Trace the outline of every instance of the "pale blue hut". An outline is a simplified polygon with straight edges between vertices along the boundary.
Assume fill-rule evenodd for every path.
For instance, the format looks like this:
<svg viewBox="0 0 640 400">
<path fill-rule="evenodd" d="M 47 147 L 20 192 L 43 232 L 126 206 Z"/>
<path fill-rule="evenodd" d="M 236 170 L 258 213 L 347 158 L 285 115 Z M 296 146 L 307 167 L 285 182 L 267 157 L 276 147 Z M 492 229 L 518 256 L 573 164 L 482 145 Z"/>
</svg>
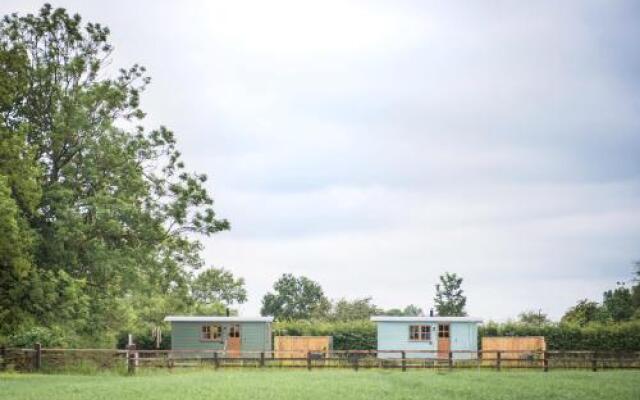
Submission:
<svg viewBox="0 0 640 400">
<path fill-rule="evenodd" d="M 449 352 L 453 352 L 453 359 L 471 359 L 477 357 L 478 343 L 478 325 L 483 321 L 479 318 L 471 317 L 409 317 L 375 316 L 370 319 L 377 324 L 377 347 L 379 351 L 406 351 L 406 358 L 448 358 Z M 388 353 L 380 352 L 378 358 L 401 358 L 401 352 Z M 418 353 L 411 350 L 427 350 L 431 352 Z"/>
</svg>

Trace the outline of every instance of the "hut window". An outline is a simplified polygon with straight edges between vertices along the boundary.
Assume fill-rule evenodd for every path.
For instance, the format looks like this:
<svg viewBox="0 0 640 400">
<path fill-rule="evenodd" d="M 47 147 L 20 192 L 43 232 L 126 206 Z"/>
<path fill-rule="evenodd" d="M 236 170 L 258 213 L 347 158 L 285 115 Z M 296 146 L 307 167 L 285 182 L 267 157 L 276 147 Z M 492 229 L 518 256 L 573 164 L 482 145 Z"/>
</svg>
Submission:
<svg viewBox="0 0 640 400">
<path fill-rule="evenodd" d="M 450 326 L 447 324 L 440 324 L 438 327 L 438 334 L 439 338 L 449 338 L 449 330 Z"/>
<path fill-rule="evenodd" d="M 217 341 L 221 339 L 222 329 L 221 325 L 203 325 L 201 332 L 201 340 L 206 341 Z"/>
<path fill-rule="evenodd" d="M 240 337 L 240 324 L 230 325 L 229 336 L 229 337 L 238 338 Z"/>
<path fill-rule="evenodd" d="M 416 341 L 431 341 L 430 333 L 431 333 L 429 325 L 411 325 L 409 331 L 409 340 Z"/>
</svg>

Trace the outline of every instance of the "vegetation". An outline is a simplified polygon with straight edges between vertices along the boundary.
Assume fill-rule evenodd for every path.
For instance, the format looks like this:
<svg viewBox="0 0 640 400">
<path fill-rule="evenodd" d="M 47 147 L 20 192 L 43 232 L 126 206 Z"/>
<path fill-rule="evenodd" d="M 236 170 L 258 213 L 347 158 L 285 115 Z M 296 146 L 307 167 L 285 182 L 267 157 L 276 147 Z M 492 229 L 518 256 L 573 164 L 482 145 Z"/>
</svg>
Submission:
<svg viewBox="0 0 640 400">
<path fill-rule="evenodd" d="M 148 329 L 159 324 L 168 312 L 220 312 L 226 303 L 243 301 L 242 281 L 229 279 L 227 272 L 209 272 L 194 281 L 194 272 L 203 266 L 197 235 L 206 236 L 229 229 L 229 222 L 215 216 L 213 200 L 205 188 L 206 176 L 186 171 L 173 132 L 163 126 L 149 132 L 140 126 L 145 115 L 140 106 L 141 95 L 150 81 L 143 66 L 134 65 L 111 77 L 103 68 L 113 52 L 109 29 L 97 23 L 82 24 L 81 17 L 45 4 L 38 15 L 7 15 L 0 23 L 0 334 L 17 344 L 31 338 L 53 345 L 113 345 L 117 332 L 124 329 Z"/>
<path fill-rule="evenodd" d="M 223 398 L 228 400 L 253 398 L 270 399 L 398 399 L 416 398 L 461 400 L 466 399 L 580 399 L 584 400 L 607 399 L 628 400 L 640 398 L 639 372 L 633 371 L 618 371 L 612 372 L 556 371 L 545 374 L 541 372 L 494 372 L 458 371 L 451 373 L 435 373 L 431 371 L 410 371 L 406 373 L 395 371 L 352 371 L 348 370 L 306 371 L 276 370 L 252 371 L 237 371 L 169 373 L 155 372 L 133 378 L 115 375 L 80 376 L 76 375 L 0 375 L 0 400 L 6 399 L 19 400 L 46 398 L 50 400 L 67 399 L 116 399 L 155 400 L 172 399 Z"/>
<path fill-rule="evenodd" d="M 548 350 L 629 350 L 640 351 L 640 320 L 615 324 L 592 324 L 583 327 L 569 324 L 558 324 L 534 325 L 518 323 L 507 323 L 501 324 L 490 322 L 480 327 L 479 336 L 545 336 Z"/>
<path fill-rule="evenodd" d="M 306 320 L 285 321 L 274 323 L 274 335 L 311 336 L 333 336 L 333 349 L 338 350 L 363 349 L 376 349 L 377 345 L 376 327 L 374 323 L 367 319 L 365 320 L 342 321 Z"/>
<path fill-rule="evenodd" d="M 304 276 L 296 277 L 291 274 L 283 274 L 274 284 L 274 293 L 268 293 L 263 297 L 261 315 L 269 315 L 279 320 L 302 319 L 307 319 L 316 317 L 325 317 L 329 312 L 331 304 L 318 283 Z"/>
<path fill-rule="evenodd" d="M 465 316 L 466 314 L 465 308 L 467 299 L 461 287 L 462 286 L 463 278 L 454 273 L 449 273 L 447 272 L 439 277 L 440 283 L 436 285 L 436 293 L 434 299 L 435 306 L 439 316 Z"/>
<path fill-rule="evenodd" d="M 518 317 L 518 321 L 524 324 L 537 325 L 543 325 L 551 323 L 546 314 L 545 314 L 540 311 L 533 311 L 531 310 L 520 313 Z"/>
<path fill-rule="evenodd" d="M 586 299 L 581 300 L 573 307 L 568 310 L 562 318 L 561 322 L 569 324 L 575 324 L 581 326 L 585 326 L 591 323 L 614 323 L 635 320 L 640 320 L 640 262 L 635 263 L 635 272 L 631 288 L 625 281 L 617 282 L 616 288 L 604 292 L 602 304 Z"/>
</svg>

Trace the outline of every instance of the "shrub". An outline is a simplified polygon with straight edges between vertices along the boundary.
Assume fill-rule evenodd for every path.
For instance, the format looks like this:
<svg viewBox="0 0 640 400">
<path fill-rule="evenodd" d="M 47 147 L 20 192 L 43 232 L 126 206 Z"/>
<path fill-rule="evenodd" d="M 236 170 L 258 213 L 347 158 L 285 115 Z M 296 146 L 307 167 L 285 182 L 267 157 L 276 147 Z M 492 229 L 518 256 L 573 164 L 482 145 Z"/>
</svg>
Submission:
<svg viewBox="0 0 640 400">
<path fill-rule="evenodd" d="M 540 326 L 509 322 L 502 324 L 490 322 L 480 327 L 479 332 L 479 337 L 488 336 L 545 336 L 548 350 L 631 350 L 636 351 L 640 350 L 640 320 L 621 323 L 609 324 L 593 323 L 584 327 L 568 324 L 548 324 Z"/>
<path fill-rule="evenodd" d="M 67 346 L 73 342 L 63 330 L 59 328 L 35 327 L 31 327 L 20 330 L 7 338 L 7 346 L 12 347 L 30 348 L 34 346 L 35 343 L 41 343 L 43 347 L 63 347 Z"/>
<path fill-rule="evenodd" d="M 333 336 L 333 348 L 336 350 L 362 350 L 375 349 L 377 345 L 376 332 L 376 327 L 374 323 L 368 320 L 361 320 L 338 322 L 333 322 L 309 320 L 298 320 L 294 321 L 275 322 L 273 335 L 306 336 Z"/>
<path fill-rule="evenodd" d="M 129 332 L 123 331 L 118 334 L 116 340 L 116 347 L 119 349 L 125 349 L 128 343 L 128 336 L 131 332 L 133 336 L 133 340 L 136 345 L 137 349 L 146 350 L 156 350 L 156 341 L 149 329 L 145 331 Z M 162 337 L 159 349 L 165 350 L 171 348 L 171 331 L 162 331 Z"/>
</svg>

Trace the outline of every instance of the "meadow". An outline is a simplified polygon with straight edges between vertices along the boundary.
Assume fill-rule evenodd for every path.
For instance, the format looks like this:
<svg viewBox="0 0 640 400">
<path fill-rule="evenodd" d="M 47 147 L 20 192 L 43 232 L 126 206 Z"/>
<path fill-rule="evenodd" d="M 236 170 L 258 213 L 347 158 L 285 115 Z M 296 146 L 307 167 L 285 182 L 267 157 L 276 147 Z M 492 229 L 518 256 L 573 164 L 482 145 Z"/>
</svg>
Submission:
<svg viewBox="0 0 640 400">
<path fill-rule="evenodd" d="M 335 370 L 317 371 L 295 370 L 227 370 L 215 372 L 209 370 L 175 372 L 155 371 L 129 376 L 114 374 L 78 375 L 28 374 L 10 373 L 0 374 L 0 399 L 22 400 L 121 399 L 141 400 L 240 399 L 332 399 L 436 399 L 440 400 L 487 399 L 578 399 L 582 400 L 599 399 L 640 399 L 640 371 L 557 371 L 546 373 L 535 371 L 456 371 L 452 372 L 418 371 L 407 372 L 376 370 L 367 371 Z"/>
</svg>

